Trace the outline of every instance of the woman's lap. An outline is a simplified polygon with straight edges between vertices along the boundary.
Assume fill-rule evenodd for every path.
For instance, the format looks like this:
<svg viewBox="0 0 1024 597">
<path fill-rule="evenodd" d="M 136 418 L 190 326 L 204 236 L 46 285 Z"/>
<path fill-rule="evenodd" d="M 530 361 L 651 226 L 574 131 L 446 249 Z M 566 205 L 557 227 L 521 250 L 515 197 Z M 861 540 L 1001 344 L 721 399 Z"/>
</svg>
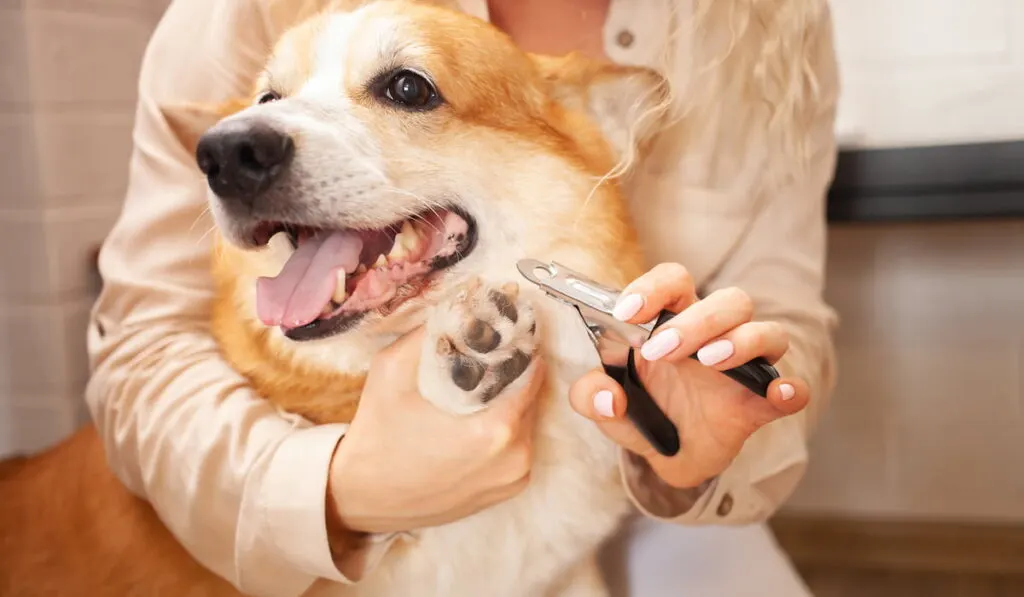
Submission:
<svg viewBox="0 0 1024 597">
<path fill-rule="evenodd" d="M 691 527 L 661 523 L 642 518 L 633 521 L 603 550 L 601 563 L 614 597 L 812 597 L 810 593 L 783 552 L 778 547 L 766 525 L 753 525 L 742 527 L 709 526 Z"/>
</svg>

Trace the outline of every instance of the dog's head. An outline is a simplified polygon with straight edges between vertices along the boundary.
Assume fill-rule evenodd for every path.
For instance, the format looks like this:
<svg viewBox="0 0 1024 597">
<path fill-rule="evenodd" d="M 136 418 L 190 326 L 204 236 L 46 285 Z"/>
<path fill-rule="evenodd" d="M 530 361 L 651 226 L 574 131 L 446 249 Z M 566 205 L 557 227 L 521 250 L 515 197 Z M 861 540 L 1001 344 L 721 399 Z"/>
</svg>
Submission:
<svg viewBox="0 0 1024 597">
<path fill-rule="evenodd" d="M 473 274 L 508 275 L 520 256 L 544 258 L 592 244 L 610 257 L 632 242 L 625 207 L 604 177 L 656 121 L 655 109 L 667 101 L 664 80 L 650 70 L 598 64 L 579 57 L 551 58 L 527 55 L 496 29 L 463 13 L 423 3 L 380 1 L 349 12 L 322 14 L 290 30 L 277 44 L 247 106 L 219 121 L 194 141 L 198 165 L 209 181 L 212 213 L 231 254 L 233 274 L 257 318 L 295 341 L 319 340 L 351 329 L 369 330 L 416 313 Z M 179 131 L 197 127 L 178 116 L 171 121 Z"/>
</svg>

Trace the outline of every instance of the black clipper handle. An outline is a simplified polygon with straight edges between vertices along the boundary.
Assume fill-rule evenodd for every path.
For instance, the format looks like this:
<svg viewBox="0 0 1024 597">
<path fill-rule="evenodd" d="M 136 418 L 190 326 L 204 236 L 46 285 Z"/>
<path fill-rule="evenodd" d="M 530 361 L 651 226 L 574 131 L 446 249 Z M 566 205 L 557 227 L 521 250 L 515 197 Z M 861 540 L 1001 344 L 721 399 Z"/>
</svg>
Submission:
<svg viewBox="0 0 1024 597">
<path fill-rule="evenodd" d="M 627 416 L 657 452 L 665 456 L 673 456 L 680 450 L 681 446 L 678 430 L 653 399 L 642 384 L 635 366 L 634 351 L 632 348 L 628 354 L 627 365 L 623 367 L 604 365 L 605 372 L 623 387 L 627 398 Z M 773 380 L 779 377 L 778 371 L 762 357 L 758 357 L 738 367 L 724 371 L 724 374 L 762 397 L 766 397 L 768 387 Z M 662 311 L 655 325 L 655 330 L 676 315 L 668 311 Z M 697 358 L 695 353 L 691 358 Z"/>
<path fill-rule="evenodd" d="M 675 425 L 660 408 L 641 383 L 635 367 L 634 350 L 630 349 L 625 367 L 604 365 L 605 373 L 622 386 L 627 398 L 626 415 L 656 451 L 665 456 L 672 456 L 679 452 L 681 446 L 679 434 Z"/>
</svg>

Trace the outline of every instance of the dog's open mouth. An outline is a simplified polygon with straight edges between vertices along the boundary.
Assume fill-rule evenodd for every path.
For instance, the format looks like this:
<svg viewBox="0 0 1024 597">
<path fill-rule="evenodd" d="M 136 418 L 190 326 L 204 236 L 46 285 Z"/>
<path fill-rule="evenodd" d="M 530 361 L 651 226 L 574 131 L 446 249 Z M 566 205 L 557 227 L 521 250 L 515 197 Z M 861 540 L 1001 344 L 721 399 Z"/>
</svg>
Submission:
<svg viewBox="0 0 1024 597">
<path fill-rule="evenodd" d="M 476 224 L 468 215 L 452 210 L 437 210 L 395 223 L 385 228 L 372 230 L 343 229 L 327 230 L 276 222 L 263 222 L 254 230 L 254 241 L 260 246 L 270 244 L 274 250 L 291 252 L 277 277 L 259 279 L 257 285 L 257 315 L 265 325 L 280 327 L 291 340 L 312 340 L 335 334 L 348 328 L 372 309 L 387 315 L 407 300 L 423 292 L 430 282 L 431 274 L 454 265 L 471 252 L 476 242 Z"/>
</svg>

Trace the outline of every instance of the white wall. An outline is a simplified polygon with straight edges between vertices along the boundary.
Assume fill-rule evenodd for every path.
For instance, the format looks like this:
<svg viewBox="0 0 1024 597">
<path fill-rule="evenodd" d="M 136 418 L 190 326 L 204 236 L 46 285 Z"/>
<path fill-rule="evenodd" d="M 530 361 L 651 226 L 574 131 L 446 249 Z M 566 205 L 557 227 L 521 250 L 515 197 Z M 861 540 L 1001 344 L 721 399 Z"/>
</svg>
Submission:
<svg viewBox="0 0 1024 597">
<path fill-rule="evenodd" d="M 831 0 L 835 25 L 837 49 L 844 85 L 838 127 L 845 144 L 874 147 L 956 143 L 1024 137 L 1024 0 Z"/>
</svg>

